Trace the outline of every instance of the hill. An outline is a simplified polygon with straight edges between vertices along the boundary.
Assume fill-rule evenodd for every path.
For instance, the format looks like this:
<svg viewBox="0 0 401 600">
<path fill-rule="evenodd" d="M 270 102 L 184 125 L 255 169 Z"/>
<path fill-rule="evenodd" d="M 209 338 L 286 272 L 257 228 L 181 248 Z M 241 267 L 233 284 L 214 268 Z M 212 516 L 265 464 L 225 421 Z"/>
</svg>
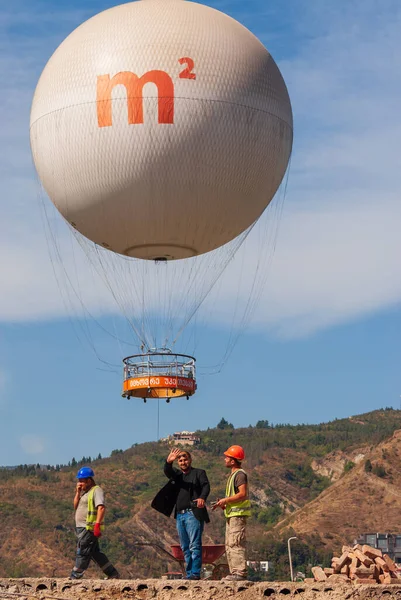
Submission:
<svg viewBox="0 0 401 600">
<path fill-rule="evenodd" d="M 223 419 L 216 428 L 198 432 L 203 442 L 194 450 L 194 465 L 207 469 L 212 488 L 211 500 L 223 495 L 226 475 L 221 454 L 233 442 L 243 445 L 247 452 L 246 468 L 250 475 L 253 516 L 249 524 L 249 558 L 253 560 L 271 560 L 274 567 L 269 574 L 270 578 L 289 577 L 286 541 L 289 535 L 298 535 L 293 548 L 294 561 L 298 569 L 314 563 L 325 563 L 333 551 L 365 531 L 398 531 L 401 505 L 401 473 L 396 466 L 401 438 L 401 411 L 385 409 L 319 425 L 271 425 L 266 421 L 259 421 L 255 427 L 235 429 Z M 72 500 L 77 465 L 45 469 L 26 465 L 11 469 L 0 469 L 0 577 L 68 575 L 74 556 L 74 542 Z M 149 507 L 155 492 L 166 482 L 161 468 L 168 449 L 166 442 L 135 444 L 125 451 L 115 450 L 110 457 L 92 461 L 97 481 L 106 489 L 108 506 L 106 535 L 102 539 L 102 546 L 126 577 L 151 577 L 176 567 L 162 549 L 177 541 L 174 520 L 163 517 Z M 213 514 L 205 532 L 205 543 L 221 543 L 224 538 L 224 520 L 221 514 Z M 89 572 L 95 577 L 98 572 L 94 569 Z"/>
<path fill-rule="evenodd" d="M 322 539 L 327 545 L 340 547 L 344 540 L 349 541 L 354 539 L 362 532 L 401 532 L 399 513 L 401 500 L 401 469 L 400 465 L 401 443 L 401 430 L 394 432 L 392 437 L 377 445 L 367 447 L 365 453 L 359 455 L 356 463 L 348 463 L 348 472 L 315 499 L 277 525 L 275 530 L 284 533 L 291 528 L 300 536 L 313 530 L 318 531 Z"/>
</svg>

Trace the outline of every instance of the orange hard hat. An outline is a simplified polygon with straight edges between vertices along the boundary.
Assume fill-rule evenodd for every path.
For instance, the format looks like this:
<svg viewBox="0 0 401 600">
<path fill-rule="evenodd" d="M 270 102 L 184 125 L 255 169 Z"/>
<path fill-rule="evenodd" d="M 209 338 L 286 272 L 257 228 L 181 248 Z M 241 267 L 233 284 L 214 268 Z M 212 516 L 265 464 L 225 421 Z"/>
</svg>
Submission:
<svg viewBox="0 0 401 600">
<path fill-rule="evenodd" d="M 224 455 L 235 459 L 239 461 L 241 461 L 245 459 L 245 454 L 244 450 L 241 446 L 237 445 L 233 445 L 228 448 L 224 453 Z"/>
</svg>

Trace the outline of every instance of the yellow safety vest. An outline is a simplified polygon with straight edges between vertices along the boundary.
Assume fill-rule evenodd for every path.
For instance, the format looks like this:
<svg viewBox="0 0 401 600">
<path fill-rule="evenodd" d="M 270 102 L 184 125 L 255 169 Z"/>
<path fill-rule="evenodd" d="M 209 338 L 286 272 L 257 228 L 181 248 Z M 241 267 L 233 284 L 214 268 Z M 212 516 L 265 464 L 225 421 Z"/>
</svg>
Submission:
<svg viewBox="0 0 401 600">
<path fill-rule="evenodd" d="M 224 510 L 225 517 L 228 518 L 235 516 L 251 516 L 251 504 L 249 498 L 238 502 L 228 504 Z M 246 473 L 243 469 L 238 469 L 229 476 L 226 487 L 226 497 L 230 497 L 235 495 L 234 482 L 236 475 L 240 472 Z"/>
<path fill-rule="evenodd" d="M 94 526 L 96 522 L 97 516 L 97 509 L 94 503 L 94 491 L 100 486 L 96 485 L 92 487 L 88 493 L 88 509 L 86 521 L 86 529 L 90 531 L 94 531 Z M 101 531 L 104 531 L 104 527 L 101 523 Z"/>
</svg>

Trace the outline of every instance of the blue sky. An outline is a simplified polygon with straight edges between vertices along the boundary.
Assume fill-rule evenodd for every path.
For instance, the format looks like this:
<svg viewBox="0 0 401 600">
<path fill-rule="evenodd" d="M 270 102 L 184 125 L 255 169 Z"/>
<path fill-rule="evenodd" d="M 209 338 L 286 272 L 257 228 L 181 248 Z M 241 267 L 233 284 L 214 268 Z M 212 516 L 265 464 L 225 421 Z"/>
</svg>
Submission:
<svg viewBox="0 0 401 600">
<path fill-rule="evenodd" d="M 105 457 L 115 448 L 127 448 L 133 443 L 156 439 L 158 416 L 160 436 L 179 430 L 213 427 L 223 416 L 241 427 L 265 418 L 274 423 L 321 422 L 387 406 L 400 407 L 401 259 L 400 153 L 401 43 L 401 5 L 397 1 L 307 0 L 216 0 L 208 4 L 238 19 L 261 39 L 278 63 L 289 89 L 294 113 L 294 146 L 285 200 L 281 192 L 282 216 L 277 222 L 278 236 L 266 282 L 250 323 L 220 373 L 204 375 L 203 367 L 228 340 L 227 310 L 238 286 L 239 263 L 231 265 L 215 295 L 213 317 L 206 328 L 207 306 L 197 329 L 197 356 L 200 367 L 199 390 L 191 401 L 179 400 L 170 404 L 122 400 L 120 358 L 131 349 L 104 333 L 104 329 L 126 338 L 127 328 L 108 296 L 95 286 L 86 291 L 85 305 L 97 322 L 86 313 L 57 286 L 46 241 L 41 195 L 31 160 L 29 142 L 29 114 L 33 91 L 45 63 L 62 40 L 85 19 L 114 4 L 106 1 L 68 2 L 17 0 L 0 8 L 0 72 L 3 89 L 0 98 L 1 250 L 0 277 L 0 465 L 37 462 L 54 464 L 101 452 Z M 251 239 L 246 250 L 250 258 L 258 246 Z M 68 240 L 79 269 L 81 259 Z"/>
</svg>

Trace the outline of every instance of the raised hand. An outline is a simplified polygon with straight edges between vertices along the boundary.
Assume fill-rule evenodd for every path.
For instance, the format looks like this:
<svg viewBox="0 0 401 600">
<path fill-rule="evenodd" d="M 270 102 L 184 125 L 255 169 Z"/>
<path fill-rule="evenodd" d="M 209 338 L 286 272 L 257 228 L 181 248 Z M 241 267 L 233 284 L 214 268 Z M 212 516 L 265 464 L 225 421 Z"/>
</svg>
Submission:
<svg viewBox="0 0 401 600">
<path fill-rule="evenodd" d="M 170 452 L 166 460 L 167 460 L 167 463 L 172 464 L 178 457 L 182 451 L 181 449 L 177 448 L 173 448 Z"/>
</svg>

